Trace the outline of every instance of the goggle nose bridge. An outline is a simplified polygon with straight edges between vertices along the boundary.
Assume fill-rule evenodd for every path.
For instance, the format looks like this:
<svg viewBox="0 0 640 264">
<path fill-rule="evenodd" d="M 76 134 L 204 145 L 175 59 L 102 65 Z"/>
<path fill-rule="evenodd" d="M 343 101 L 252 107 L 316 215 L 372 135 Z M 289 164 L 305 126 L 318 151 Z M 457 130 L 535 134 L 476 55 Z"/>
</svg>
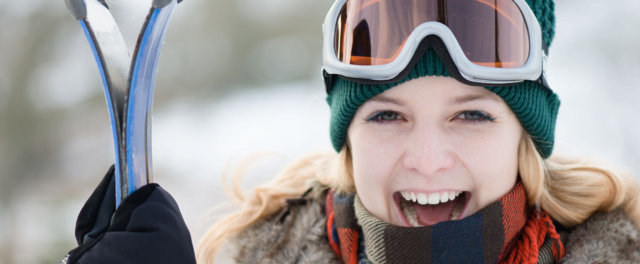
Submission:
<svg viewBox="0 0 640 264">
<path fill-rule="evenodd" d="M 413 53 L 411 59 L 401 72 L 391 79 L 382 81 L 378 80 L 374 80 L 362 79 L 339 75 L 340 74 L 331 74 L 323 69 L 322 72 L 323 77 L 327 94 L 331 92 L 333 85 L 338 77 L 351 81 L 363 84 L 382 84 L 398 82 L 408 75 L 425 53 L 431 48 L 435 51 L 437 55 L 451 76 L 467 84 L 473 84 L 462 77 L 456 65 L 451 57 L 451 54 L 447 48 L 442 38 L 437 33 L 429 33 L 424 36 Z"/>
</svg>

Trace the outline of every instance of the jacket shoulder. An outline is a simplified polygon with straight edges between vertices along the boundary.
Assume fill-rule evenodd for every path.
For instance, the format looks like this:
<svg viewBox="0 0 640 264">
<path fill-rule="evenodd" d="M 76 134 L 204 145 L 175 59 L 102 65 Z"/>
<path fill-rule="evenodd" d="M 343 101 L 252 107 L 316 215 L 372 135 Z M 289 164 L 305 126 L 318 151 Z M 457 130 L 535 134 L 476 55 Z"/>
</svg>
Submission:
<svg viewBox="0 0 640 264">
<path fill-rule="evenodd" d="M 326 216 L 324 212 L 324 197 L 316 193 L 307 198 L 289 199 L 287 205 L 281 212 L 260 221 L 241 232 L 234 240 L 234 247 L 238 249 L 235 256 L 236 263 L 339 263 L 337 257 L 330 247 L 326 235 Z"/>
<path fill-rule="evenodd" d="M 597 213 L 591 216 L 588 220 L 574 228 L 569 234 L 565 245 L 566 249 L 566 254 L 562 261 L 564 263 L 640 263 L 640 232 L 632 220 L 621 210 L 619 209 L 605 213 Z"/>
</svg>

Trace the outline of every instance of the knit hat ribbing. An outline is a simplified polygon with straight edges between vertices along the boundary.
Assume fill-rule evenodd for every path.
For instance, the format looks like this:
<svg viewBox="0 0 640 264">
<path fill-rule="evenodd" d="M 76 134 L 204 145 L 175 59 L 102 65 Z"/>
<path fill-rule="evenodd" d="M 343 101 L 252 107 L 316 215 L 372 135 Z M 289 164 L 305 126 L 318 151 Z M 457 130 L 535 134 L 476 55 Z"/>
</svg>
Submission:
<svg viewBox="0 0 640 264">
<path fill-rule="evenodd" d="M 407 81 L 425 76 L 451 76 L 439 58 L 435 51 L 428 49 L 414 67 L 404 78 L 397 82 L 382 84 L 364 84 L 338 77 L 326 99 L 331 109 L 330 133 L 332 144 L 335 150 L 339 152 L 345 142 L 348 127 L 358 108 L 369 99 L 397 85 Z M 516 115 L 524 129 L 529 133 L 534 141 L 538 151 L 544 159 L 549 157 L 553 149 L 556 118 L 560 102 L 556 94 L 536 82 L 524 81 L 517 84 L 505 86 L 490 86 L 486 88 L 500 96 Z M 546 47 L 550 46 L 555 33 L 554 29 L 555 25 L 554 5 L 552 0 L 526 0 L 541 25 L 543 40 Z"/>
</svg>

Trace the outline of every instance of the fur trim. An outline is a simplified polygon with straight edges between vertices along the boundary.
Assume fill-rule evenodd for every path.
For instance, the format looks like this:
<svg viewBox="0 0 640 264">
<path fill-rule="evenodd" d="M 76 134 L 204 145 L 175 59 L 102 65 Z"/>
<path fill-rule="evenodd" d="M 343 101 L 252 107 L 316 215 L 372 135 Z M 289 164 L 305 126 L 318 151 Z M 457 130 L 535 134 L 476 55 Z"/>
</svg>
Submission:
<svg viewBox="0 0 640 264">
<path fill-rule="evenodd" d="M 243 232 L 235 239 L 234 245 L 238 250 L 235 259 L 236 263 L 320 263 L 340 263 L 337 257 L 330 247 L 326 234 L 326 218 L 323 211 L 322 199 L 300 199 L 294 203 L 290 203 L 286 210 L 254 225 Z"/>
<path fill-rule="evenodd" d="M 566 245 L 566 254 L 561 263 L 640 263 L 640 235 L 638 230 L 634 224 L 620 209 L 607 213 L 596 213 L 585 222 L 574 229 L 569 236 Z"/>
</svg>

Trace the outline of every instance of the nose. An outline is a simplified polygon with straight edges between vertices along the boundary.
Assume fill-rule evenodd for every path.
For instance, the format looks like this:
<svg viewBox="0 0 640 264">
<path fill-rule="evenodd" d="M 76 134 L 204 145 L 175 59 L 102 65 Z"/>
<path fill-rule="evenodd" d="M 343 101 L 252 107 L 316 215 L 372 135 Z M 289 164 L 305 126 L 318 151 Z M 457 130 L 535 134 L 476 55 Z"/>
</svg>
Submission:
<svg viewBox="0 0 640 264">
<path fill-rule="evenodd" d="M 447 134 L 445 129 L 436 125 L 423 123 L 415 125 L 407 137 L 403 159 L 403 164 L 407 169 L 415 171 L 421 175 L 428 177 L 432 177 L 437 175 L 454 167 L 455 163 L 455 154 L 448 141 Z"/>
</svg>

